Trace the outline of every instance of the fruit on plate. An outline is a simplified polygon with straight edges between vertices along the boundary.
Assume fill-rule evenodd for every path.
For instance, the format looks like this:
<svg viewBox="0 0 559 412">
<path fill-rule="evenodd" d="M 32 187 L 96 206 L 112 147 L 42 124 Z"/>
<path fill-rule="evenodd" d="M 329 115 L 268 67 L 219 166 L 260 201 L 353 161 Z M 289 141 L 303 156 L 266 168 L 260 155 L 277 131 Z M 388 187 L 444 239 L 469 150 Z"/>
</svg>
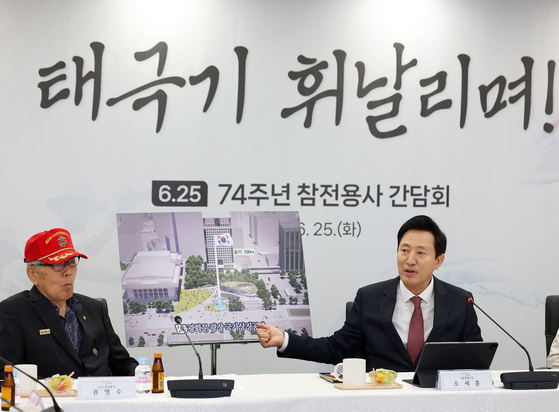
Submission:
<svg viewBox="0 0 559 412">
<path fill-rule="evenodd" d="M 65 392 L 71 388 L 73 384 L 73 379 L 66 375 L 55 374 L 51 378 L 47 380 L 47 384 L 49 388 L 58 392 Z"/>
<path fill-rule="evenodd" d="M 369 373 L 372 383 L 376 385 L 392 385 L 395 380 L 397 376 L 397 372 L 391 370 L 379 368 L 380 369 L 374 369 Z"/>
</svg>

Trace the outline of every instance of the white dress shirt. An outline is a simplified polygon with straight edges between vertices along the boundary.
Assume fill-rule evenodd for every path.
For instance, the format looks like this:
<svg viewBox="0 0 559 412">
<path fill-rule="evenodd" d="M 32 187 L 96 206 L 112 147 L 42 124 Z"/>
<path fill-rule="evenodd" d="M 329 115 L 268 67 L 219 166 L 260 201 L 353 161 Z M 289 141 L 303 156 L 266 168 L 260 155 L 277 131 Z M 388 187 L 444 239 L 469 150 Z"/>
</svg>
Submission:
<svg viewBox="0 0 559 412">
<path fill-rule="evenodd" d="M 415 295 L 405 287 L 402 281 L 399 282 L 396 297 L 396 303 L 393 314 L 392 319 L 393 324 L 407 350 L 407 345 L 410 321 L 414 310 L 414 305 L 410 299 L 415 296 L 419 296 L 422 300 L 420 304 L 423 316 L 424 328 L 424 341 L 426 341 L 433 327 L 434 319 L 434 283 L 432 279 L 428 286 L 421 294 Z"/>
</svg>

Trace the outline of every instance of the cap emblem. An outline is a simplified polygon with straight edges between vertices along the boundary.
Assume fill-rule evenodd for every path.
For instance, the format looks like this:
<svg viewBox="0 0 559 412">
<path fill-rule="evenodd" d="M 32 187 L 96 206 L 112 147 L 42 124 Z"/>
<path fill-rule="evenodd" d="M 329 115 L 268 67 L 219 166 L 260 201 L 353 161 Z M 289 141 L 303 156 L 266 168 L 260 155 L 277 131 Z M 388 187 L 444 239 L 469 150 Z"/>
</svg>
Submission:
<svg viewBox="0 0 559 412">
<path fill-rule="evenodd" d="M 67 239 L 62 235 L 60 235 L 58 239 L 58 242 L 61 248 L 65 247 L 67 243 Z"/>
</svg>

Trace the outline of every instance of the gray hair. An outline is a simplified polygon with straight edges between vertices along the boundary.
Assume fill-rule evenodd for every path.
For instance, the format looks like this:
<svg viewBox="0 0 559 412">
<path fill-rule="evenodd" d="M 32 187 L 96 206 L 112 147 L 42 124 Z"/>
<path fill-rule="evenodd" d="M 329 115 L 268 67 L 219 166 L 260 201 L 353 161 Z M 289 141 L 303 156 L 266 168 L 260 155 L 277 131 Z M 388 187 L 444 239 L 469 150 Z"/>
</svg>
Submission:
<svg viewBox="0 0 559 412">
<path fill-rule="evenodd" d="M 38 268 L 43 265 L 43 264 L 44 263 L 39 260 L 34 260 L 36 261 L 27 262 L 27 266 L 36 266 L 34 267 Z"/>
</svg>

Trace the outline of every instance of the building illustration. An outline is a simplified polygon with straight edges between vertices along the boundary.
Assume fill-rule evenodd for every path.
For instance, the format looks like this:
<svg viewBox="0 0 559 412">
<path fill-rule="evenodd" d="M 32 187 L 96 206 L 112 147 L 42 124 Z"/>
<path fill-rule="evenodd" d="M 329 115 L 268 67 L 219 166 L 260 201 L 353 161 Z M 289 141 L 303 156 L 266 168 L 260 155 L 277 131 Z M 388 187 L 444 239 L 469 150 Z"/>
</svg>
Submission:
<svg viewBox="0 0 559 412">
<path fill-rule="evenodd" d="M 276 326 L 291 333 L 312 335 L 302 240 L 298 212 L 165 212 L 161 213 L 135 213 L 117 214 L 117 224 L 123 305 L 125 316 L 126 343 L 129 347 L 174 345 L 187 340 L 179 326 L 174 323 L 174 317 L 180 314 L 184 327 L 194 342 L 220 342 L 234 340 L 257 340 L 255 322 L 262 322 Z"/>
</svg>

